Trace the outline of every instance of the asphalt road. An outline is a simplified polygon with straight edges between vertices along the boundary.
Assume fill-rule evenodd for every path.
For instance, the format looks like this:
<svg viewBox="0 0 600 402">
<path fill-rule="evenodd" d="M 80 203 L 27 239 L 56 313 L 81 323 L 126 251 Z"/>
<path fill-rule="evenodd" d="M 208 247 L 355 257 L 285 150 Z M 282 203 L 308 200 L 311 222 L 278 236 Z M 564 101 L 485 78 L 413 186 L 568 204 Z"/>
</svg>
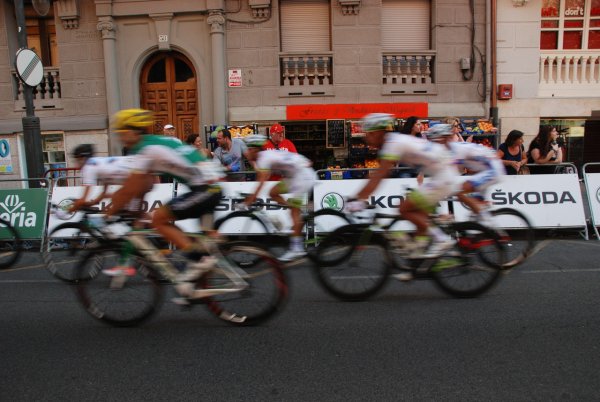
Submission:
<svg viewBox="0 0 600 402">
<path fill-rule="evenodd" d="M 282 313 L 261 327 L 243 328 L 232 327 L 211 316 L 201 305 L 187 312 L 168 302 L 156 316 L 140 327 L 122 329 L 109 327 L 93 319 L 78 305 L 72 288 L 54 279 L 33 255 L 27 256 L 19 268 L 0 273 L 0 401 L 198 401 L 600 401 L 600 266 L 600 241 L 552 240 L 539 243 L 540 251 L 523 266 L 506 275 L 496 287 L 478 299 L 453 299 L 442 293 L 429 281 L 405 283 L 393 282 L 369 302 L 343 304 L 320 289 L 306 263 L 289 270 L 291 288 L 290 301 Z"/>
</svg>

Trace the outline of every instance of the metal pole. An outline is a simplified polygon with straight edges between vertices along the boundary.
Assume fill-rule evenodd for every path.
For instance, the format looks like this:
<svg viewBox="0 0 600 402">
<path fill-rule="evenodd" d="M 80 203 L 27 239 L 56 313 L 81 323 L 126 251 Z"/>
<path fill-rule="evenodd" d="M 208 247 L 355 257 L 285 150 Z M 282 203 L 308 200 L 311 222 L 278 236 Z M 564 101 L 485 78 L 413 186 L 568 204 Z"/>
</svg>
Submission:
<svg viewBox="0 0 600 402">
<path fill-rule="evenodd" d="M 23 91 L 26 110 L 26 116 L 22 118 L 23 132 L 26 145 L 25 149 L 28 177 L 38 178 L 44 176 L 44 168 L 40 122 L 39 118 L 35 116 L 33 98 L 33 88 L 23 83 Z M 27 36 L 23 0 L 14 0 L 17 23 L 19 48 L 27 48 Z M 40 187 L 40 183 L 34 181 L 30 183 L 29 187 Z"/>
</svg>

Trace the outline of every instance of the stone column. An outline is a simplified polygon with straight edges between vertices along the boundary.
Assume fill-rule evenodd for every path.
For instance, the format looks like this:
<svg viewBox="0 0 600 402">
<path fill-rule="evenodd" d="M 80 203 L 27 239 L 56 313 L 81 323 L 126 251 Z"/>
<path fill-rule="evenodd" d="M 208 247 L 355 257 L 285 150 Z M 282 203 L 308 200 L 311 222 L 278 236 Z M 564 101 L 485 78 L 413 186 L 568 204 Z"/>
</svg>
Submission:
<svg viewBox="0 0 600 402">
<path fill-rule="evenodd" d="M 103 42 L 106 93 L 107 105 L 107 110 L 109 118 L 121 108 L 120 99 L 120 94 L 118 78 L 117 53 L 116 50 L 116 25 L 112 17 L 108 16 L 99 17 L 99 21 L 97 25 L 97 30 L 101 31 Z M 110 155 L 121 155 L 121 145 L 117 139 L 113 137 L 109 129 L 109 133 L 108 137 L 109 141 L 108 147 Z"/>
<path fill-rule="evenodd" d="M 224 31 L 225 19 L 223 10 L 210 10 L 207 22 L 211 27 L 210 35 L 211 35 L 212 76 L 213 90 L 213 114 L 214 124 L 221 124 L 228 123 L 227 117 L 226 96 L 225 69 L 225 48 Z"/>
</svg>

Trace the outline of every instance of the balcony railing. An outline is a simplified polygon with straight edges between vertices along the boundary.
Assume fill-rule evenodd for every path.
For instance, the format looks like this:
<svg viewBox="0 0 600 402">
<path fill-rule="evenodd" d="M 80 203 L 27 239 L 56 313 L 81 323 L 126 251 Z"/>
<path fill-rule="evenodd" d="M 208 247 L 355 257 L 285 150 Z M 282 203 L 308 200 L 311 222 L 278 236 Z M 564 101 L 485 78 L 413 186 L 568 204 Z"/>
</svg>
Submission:
<svg viewBox="0 0 600 402">
<path fill-rule="evenodd" d="M 422 51 L 416 52 L 384 52 L 382 56 L 383 88 L 385 94 L 428 94 L 435 93 L 435 51 Z"/>
<path fill-rule="evenodd" d="M 560 97 L 597 97 L 600 92 L 600 51 L 543 51 L 540 56 L 539 71 L 539 96 Z"/>
<path fill-rule="evenodd" d="M 44 68 L 44 75 L 40 84 L 34 88 L 33 93 L 34 105 L 36 109 L 52 109 L 61 107 L 60 101 L 61 99 L 61 88 L 59 68 Z M 16 70 L 11 71 L 13 78 L 15 92 L 14 90 L 15 111 L 19 111 L 25 109 L 24 94 L 24 85 L 19 79 Z"/>
<path fill-rule="evenodd" d="M 282 96 L 316 96 L 331 95 L 333 90 L 333 58 L 331 53 L 309 54 L 295 54 L 287 53 L 285 54 L 280 54 L 280 84 L 282 88 L 280 92 Z"/>
</svg>

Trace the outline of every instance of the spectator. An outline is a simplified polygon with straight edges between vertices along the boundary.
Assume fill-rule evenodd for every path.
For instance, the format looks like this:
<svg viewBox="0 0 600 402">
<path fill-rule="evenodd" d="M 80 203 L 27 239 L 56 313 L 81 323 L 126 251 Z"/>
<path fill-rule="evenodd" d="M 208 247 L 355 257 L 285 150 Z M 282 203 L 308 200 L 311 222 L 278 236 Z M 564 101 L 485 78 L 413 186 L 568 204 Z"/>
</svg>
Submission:
<svg viewBox="0 0 600 402">
<path fill-rule="evenodd" d="M 175 127 L 171 124 L 166 124 L 163 129 L 163 135 L 167 136 L 176 137 L 176 132 Z"/>
<path fill-rule="evenodd" d="M 473 138 L 473 135 L 469 136 L 466 140 L 463 138 L 462 133 L 464 130 L 459 118 L 455 117 L 448 117 L 444 120 L 446 124 L 450 124 L 452 127 L 454 135 L 454 141 L 459 142 L 472 142 Z"/>
<path fill-rule="evenodd" d="M 206 157 L 210 158 L 211 154 L 209 150 L 208 149 L 203 147 L 202 141 L 200 135 L 196 133 L 192 133 L 187 136 L 185 142 L 188 145 L 195 147 L 198 151 L 201 154 Z"/>
<path fill-rule="evenodd" d="M 558 145 L 556 141 L 558 136 L 558 132 L 555 127 L 546 125 L 540 127 L 539 133 L 529 145 L 528 154 L 528 163 L 543 164 L 553 165 L 562 163 L 563 159 L 562 150 Z M 532 174 L 554 173 L 557 167 L 533 166 L 529 168 Z"/>
<path fill-rule="evenodd" d="M 416 116 L 411 116 L 407 118 L 400 131 L 401 134 L 409 135 L 420 138 L 426 138 L 422 130 L 422 123 L 420 119 Z M 399 169 L 393 170 L 390 174 L 390 178 L 411 178 L 418 177 L 418 169 L 412 168 L 405 164 L 397 163 L 394 167 Z"/>
<path fill-rule="evenodd" d="M 236 138 L 232 139 L 231 134 L 226 128 L 223 128 L 216 133 L 216 140 L 218 145 L 213 154 L 215 159 L 219 161 L 225 168 L 229 172 L 238 172 L 244 170 L 243 157 L 246 150 L 246 144 L 240 139 Z"/>
<path fill-rule="evenodd" d="M 516 175 L 521 168 L 523 166 L 527 164 L 527 156 L 525 152 L 523 142 L 524 142 L 523 137 L 524 133 L 518 130 L 511 130 L 505 140 L 505 142 L 500 145 L 497 154 L 502 161 L 508 175 Z"/>
<path fill-rule="evenodd" d="M 272 125 L 269 131 L 270 138 L 263 147 L 263 150 L 275 149 L 276 150 L 281 150 L 289 152 L 298 153 L 294 144 L 289 140 L 285 138 L 284 131 L 284 127 L 277 123 Z"/>
<path fill-rule="evenodd" d="M 422 130 L 422 122 L 418 117 L 414 116 L 408 117 L 400 131 L 402 134 L 406 134 L 414 136 L 420 138 L 424 138 Z"/>
</svg>

